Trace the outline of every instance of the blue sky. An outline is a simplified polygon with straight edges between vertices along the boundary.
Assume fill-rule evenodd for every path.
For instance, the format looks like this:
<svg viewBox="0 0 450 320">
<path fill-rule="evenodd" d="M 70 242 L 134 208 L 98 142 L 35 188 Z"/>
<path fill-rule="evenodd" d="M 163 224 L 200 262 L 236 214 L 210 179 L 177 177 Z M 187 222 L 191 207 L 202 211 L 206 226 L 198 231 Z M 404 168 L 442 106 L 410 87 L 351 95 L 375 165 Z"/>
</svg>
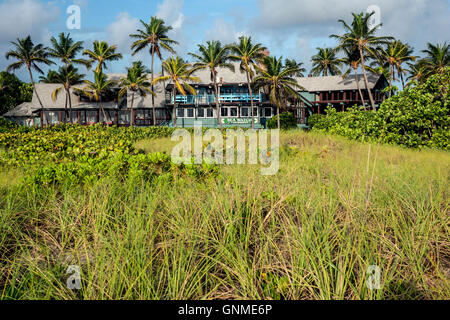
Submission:
<svg viewBox="0 0 450 320">
<path fill-rule="evenodd" d="M 153 14 L 165 19 L 167 23 L 174 26 L 171 36 L 180 42 L 176 52 L 188 59 L 187 53 L 196 49 L 197 44 L 208 40 L 217 39 L 227 43 L 234 41 L 241 35 L 249 35 L 269 48 L 272 54 L 296 59 L 305 63 L 306 67 L 310 69 L 310 59 L 318 46 L 331 46 L 335 43 L 327 37 L 331 34 L 342 32 L 337 19 L 350 20 L 350 13 L 365 11 L 369 5 L 378 5 L 381 11 L 381 20 L 384 25 L 380 33 L 397 37 L 413 45 L 418 53 L 424 49 L 426 42 L 450 42 L 449 0 L 293 0 L 147 0 L 116 1 L 112 0 L 65 0 L 53 1 L 31 0 L 0 0 L 0 70 L 4 69 L 8 63 L 3 54 L 12 46 L 8 43 L 16 38 L 31 34 L 34 40 L 48 45 L 50 37 L 61 32 L 71 32 L 75 39 L 85 41 L 85 47 L 91 47 L 93 39 L 106 40 L 112 44 L 116 44 L 124 55 L 124 60 L 109 65 L 108 72 L 122 73 L 133 60 L 140 59 L 149 64 L 149 55 L 144 53 L 136 57 L 130 57 L 130 40 L 128 35 L 139 27 L 139 18 L 148 21 Z M 73 4 L 79 5 L 81 9 L 81 30 L 66 29 L 67 7 Z M 26 77 L 25 72 L 16 73 L 22 78 Z"/>
</svg>

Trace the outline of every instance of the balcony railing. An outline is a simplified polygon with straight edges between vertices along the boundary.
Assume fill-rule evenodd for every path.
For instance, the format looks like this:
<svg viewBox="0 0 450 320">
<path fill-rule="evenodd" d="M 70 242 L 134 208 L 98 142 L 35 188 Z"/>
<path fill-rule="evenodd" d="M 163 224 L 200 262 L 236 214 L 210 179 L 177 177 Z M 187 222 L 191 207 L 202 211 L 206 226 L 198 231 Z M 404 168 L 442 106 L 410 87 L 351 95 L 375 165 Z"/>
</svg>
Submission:
<svg viewBox="0 0 450 320">
<path fill-rule="evenodd" d="M 210 104 L 215 102 L 215 95 L 196 95 L 198 96 L 189 95 L 185 96 L 181 95 L 176 95 L 176 102 L 180 104 L 193 104 L 197 105 L 202 104 Z M 219 97 L 219 102 L 250 102 L 250 94 L 221 94 Z M 262 102 L 262 94 L 256 94 L 252 96 L 254 102 Z M 172 97 L 171 102 L 172 103 L 174 102 Z"/>
</svg>

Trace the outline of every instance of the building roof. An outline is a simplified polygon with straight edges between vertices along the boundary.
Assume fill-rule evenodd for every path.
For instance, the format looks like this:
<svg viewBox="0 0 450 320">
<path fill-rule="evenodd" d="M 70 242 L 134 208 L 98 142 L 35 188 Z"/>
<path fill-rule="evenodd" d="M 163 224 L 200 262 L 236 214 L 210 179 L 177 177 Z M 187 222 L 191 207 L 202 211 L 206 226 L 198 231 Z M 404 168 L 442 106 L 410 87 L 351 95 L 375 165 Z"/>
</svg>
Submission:
<svg viewBox="0 0 450 320">
<path fill-rule="evenodd" d="M 350 76 L 345 79 L 342 78 L 342 76 L 328 76 L 326 77 L 306 77 L 296 78 L 300 86 L 306 89 L 306 91 L 311 92 L 335 91 L 358 90 L 356 79 L 355 81 L 354 76 Z M 368 74 L 369 89 L 373 89 L 379 81 L 384 76 L 380 75 Z M 359 85 L 361 89 L 365 89 L 365 84 L 363 75 L 358 75 L 359 79 Z"/>
<path fill-rule="evenodd" d="M 32 102 L 22 104 L 5 114 L 6 117 L 21 117 L 32 116 L 32 114 L 40 109 L 40 105 L 36 93 L 38 94 L 45 109 L 65 109 L 65 104 L 66 96 L 63 90 L 59 94 L 56 101 L 53 101 L 51 96 L 53 91 L 62 86 L 59 84 L 36 83 L 36 90 L 33 94 Z M 296 78 L 299 84 L 309 92 L 357 90 L 357 86 L 354 77 L 350 76 L 345 80 L 340 76 L 329 76 L 327 77 L 302 77 Z M 217 73 L 217 81 L 225 84 L 239 84 L 244 85 L 247 81 L 246 74 L 240 71 L 239 63 L 234 63 L 235 68 L 235 72 L 222 68 L 218 68 Z M 87 102 L 81 101 L 79 96 L 71 91 L 72 109 L 94 109 L 99 107 L 99 103 L 95 102 Z M 154 90 L 156 94 L 154 98 L 156 108 L 164 108 L 166 103 L 166 98 L 164 92 L 164 85 L 160 83 L 154 86 Z M 152 96 L 150 95 L 143 97 L 136 93 L 134 96 L 133 108 L 152 108 Z M 200 79 L 199 85 L 212 85 L 209 69 L 203 69 L 192 74 Z M 384 76 L 378 75 L 368 74 L 369 88 L 373 89 Z M 126 76 L 125 74 L 108 74 L 108 79 L 117 81 Z M 105 109 L 117 109 L 117 103 L 115 102 L 102 103 Z M 133 97 L 132 92 L 128 92 L 127 97 L 127 105 L 131 108 Z M 361 88 L 365 88 L 363 75 L 359 75 L 359 84 Z M 85 85 L 77 85 L 76 88 L 83 88 Z M 170 85 L 170 82 L 166 82 L 165 85 Z M 155 74 L 155 78 L 160 75 Z"/>
<path fill-rule="evenodd" d="M 25 102 L 23 103 L 4 114 L 3 117 L 30 117 L 34 116 L 33 112 L 37 110 L 33 105 L 31 102 Z"/>
</svg>

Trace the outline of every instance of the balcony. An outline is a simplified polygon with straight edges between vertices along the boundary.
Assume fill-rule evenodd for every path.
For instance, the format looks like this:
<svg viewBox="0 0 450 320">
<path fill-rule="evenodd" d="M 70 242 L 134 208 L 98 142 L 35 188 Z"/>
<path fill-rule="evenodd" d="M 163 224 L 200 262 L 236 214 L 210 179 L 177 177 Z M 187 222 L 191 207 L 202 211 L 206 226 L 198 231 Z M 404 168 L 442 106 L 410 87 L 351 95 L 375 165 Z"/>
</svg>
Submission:
<svg viewBox="0 0 450 320">
<path fill-rule="evenodd" d="M 190 104 L 197 105 L 206 104 L 210 104 L 215 102 L 215 95 L 196 95 L 198 96 L 189 95 L 185 96 L 181 95 L 177 95 L 176 100 L 177 104 Z M 250 102 L 250 94 L 221 94 L 219 97 L 219 102 L 223 103 L 244 102 Z M 262 102 L 262 94 L 256 94 L 252 96 L 254 102 Z M 172 97 L 171 101 L 172 105 L 174 100 Z"/>
</svg>

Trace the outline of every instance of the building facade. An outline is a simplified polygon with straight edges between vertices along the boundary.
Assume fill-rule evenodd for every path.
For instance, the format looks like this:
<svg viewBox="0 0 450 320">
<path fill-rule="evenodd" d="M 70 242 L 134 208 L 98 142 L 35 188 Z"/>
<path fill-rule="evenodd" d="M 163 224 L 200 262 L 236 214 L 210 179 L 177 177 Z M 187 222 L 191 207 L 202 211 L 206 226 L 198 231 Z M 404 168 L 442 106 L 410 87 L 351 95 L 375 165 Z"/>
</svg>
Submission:
<svg viewBox="0 0 450 320">
<path fill-rule="evenodd" d="M 201 122 L 204 127 L 219 127 L 213 84 L 208 70 L 201 70 L 194 75 L 201 80 L 197 83 L 190 84 L 196 89 L 196 95 L 178 95 L 174 98 L 172 94 L 174 86 L 170 83 L 154 85 L 155 96 L 141 96 L 137 93 L 129 92 L 126 97 L 118 101 L 118 87 L 102 97 L 102 104 L 91 100 L 87 97 L 79 94 L 74 89 L 71 93 L 72 108 L 69 110 L 64 92 L 60 93 L 54 102 L 51 97 L 52 92 L 62 85 L 38 83 L 31 103 L 24 103 L 4 115 L 5 118 L 21 125 L 32 126 L 48 126 L 72 121 L 81 125 L 90 125 L 98 123 L 121 126 L 174 126 L 175 122 L 178 127 L 193 127 L 195 123 Z M 297 78 L 298 83 L 304 88 L 300 91 L 301 99 L 291 99 L 287 101 L 287 110 L 296 115 L 298 126 L 306 126 L 308 117 L 315 113 L 323 113 L 327 106 L 331 106 L 342 112 L 354 104 L 362 105 L 356 80 L 349 78 L 345 80 L 339 76 L 334 77 L 319 77 Z M 236 73 L 226 69 L 218 71 L 220 114 L 223 127 L 232 126 L 251 127 L 252 123 L 251 101 L 246 76 L 236 65 Z M 262 91 L 253 93 L 254 116 L 255 128 L 264 128 L 268 120 L 276 115 L 276 108 L 271 104 L 267 93 Z M 383 76 L 370 75 L 369 86 L 378 105 L 385 100 L 385 95 L 381 92 L 388 84 Z M 108 79 L 118 81 L 126 75 L 118 74 L 110 74 Z M 369 103 L 368 92 L 363 90 L 366 104 Z M 360 76 L 360 88 L 366 88 L 362 76 Z M 36 94 L 40 96 L 44 109 L 40 107 Z M 154 121 L 153 110 L 155 110 L 156 122 Z"/>
</svg>

